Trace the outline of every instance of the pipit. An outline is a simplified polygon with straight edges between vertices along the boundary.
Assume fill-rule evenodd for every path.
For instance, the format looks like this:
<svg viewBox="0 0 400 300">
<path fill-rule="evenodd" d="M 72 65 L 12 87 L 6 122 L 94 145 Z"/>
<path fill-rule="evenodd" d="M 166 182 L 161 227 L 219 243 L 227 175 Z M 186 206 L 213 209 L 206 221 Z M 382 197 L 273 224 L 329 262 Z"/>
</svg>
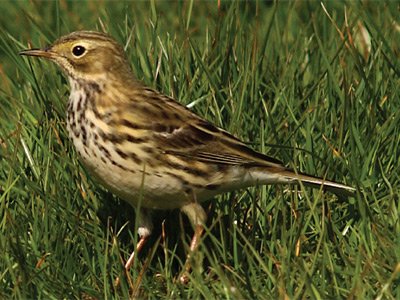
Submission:
<svg viewBox="0 0 400 300">
<path fill-rule="evenodd" d="M 226 131 L 211 124 L 171 98 L 144 85 L 134 77 L 122 47 L 108 35 L 92 31 L 77 31 L 62 37 L 45 49 L 28 49 L 19 54 L 46 58 L 58 64 L 67 75 L 71 89 L 67 110 L 67 128 L 69 135 L 86 169 L 108 189 L 137 209 L 139 221 L 138 233 L 140 237 L 137 247 L 125 264 L 127 271 L 132 264 L 135 254 L 142 248 L 152 231 L 151 210 L 181 209 L 188 217 L 194 228 L 189 254 L 197 248 L 207 216 L 200 204 L 218 194 L 255 185 L 302 183 L 315 187 L 320 186 L 335 193 L 349 195 L 355 191 L 352 187 L 296 172 L 285 167 L 280 161 L 250 149 L 247 145 Z"/>
</svg>

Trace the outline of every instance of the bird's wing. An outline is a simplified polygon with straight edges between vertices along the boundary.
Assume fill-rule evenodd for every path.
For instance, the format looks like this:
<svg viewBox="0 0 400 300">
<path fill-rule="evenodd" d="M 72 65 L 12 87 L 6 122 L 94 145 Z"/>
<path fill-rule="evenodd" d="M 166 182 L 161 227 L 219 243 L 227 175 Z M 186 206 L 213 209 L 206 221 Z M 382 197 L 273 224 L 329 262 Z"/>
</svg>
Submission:
<svg viewBox="0 0 400 300">
<path fill-rule="evenodd" d="M 283 166 L 281 162 L 275 159 L 254 151 L 242 142 L 230 134 L 206 121 L 201 119 L 193 119 L 189 122 L 184 124 L 177 130 L 163 137 L 162 142 L 170 147 L 166 147 L 166 152 L 177 155 L 194 158 L 199 161 L 219 164 L 263 166 L 275 166 L 273 167 Z"/>
<path fill-rule="evenodd" d="M 189 158 L 198 161 L 209 163 L 233 165 L 243 165 L 284 168 L 283 164 L 278 160 L 257 152 L 251 149 L 241 141 L 227 132 L 213 125 L 209 122 L 201 118 L 174 100 L 155 91 L 146 88 L 141 94 L 142 99 L 139 101 L 132 101 L 119 113 L 127 119 L 126 123 L 131 122 L 131 127 L 146 130 L 146 135 L 150 135 L 153 143 L 153 146 L 167 154 Z"/>
</svg>

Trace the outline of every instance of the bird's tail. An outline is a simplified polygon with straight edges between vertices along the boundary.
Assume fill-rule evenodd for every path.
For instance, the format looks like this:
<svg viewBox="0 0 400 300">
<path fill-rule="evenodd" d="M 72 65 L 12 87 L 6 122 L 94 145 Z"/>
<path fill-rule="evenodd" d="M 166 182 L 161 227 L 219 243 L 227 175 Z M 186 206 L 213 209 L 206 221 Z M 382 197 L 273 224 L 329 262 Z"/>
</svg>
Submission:
<svg viewBox="0 0 400 300">
<path fill-rule="evenodd" d="M 290 170 L 286 170 L 279 173 L 289 180 L 294 182 L 299 181 L 303 183 L 304 185 L 316 188 L 322 188 L 340 196 L 345 196 L 347 197 L 355 195 L 356 189 L 352 187 L 342 184 L 331 181 L 325 179 L 312 176 L 305 174 L 300 173 L 296 173 Z"/>
</svg>

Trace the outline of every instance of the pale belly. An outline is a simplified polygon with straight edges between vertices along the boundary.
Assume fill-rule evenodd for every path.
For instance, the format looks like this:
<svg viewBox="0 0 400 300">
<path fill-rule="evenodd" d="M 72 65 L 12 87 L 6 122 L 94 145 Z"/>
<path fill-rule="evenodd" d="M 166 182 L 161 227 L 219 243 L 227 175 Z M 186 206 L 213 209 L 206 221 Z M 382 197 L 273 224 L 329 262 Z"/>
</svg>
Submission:
<svg viewBox="0 0 400 300">
<path fill-rule="evenodd" d="M 112 192 L 136 208 L 140 206 L 153 209 L 173 209 L 182 207 L 185 204 L 191 202 L 190 196 L 186 193 L 181 183 L 177 180 L 166 175 L 162 175 L 148 171 L 139 171 L 134 174 L 128 171 L 121 171 L 118 167 L 112 166 L 100 166 L 92 172 L 101 183 Z"/>
<path fill-rule="evenodd" d="M 162 170 L 152 169 L 145 165 L 140 166 L 127 164 L 123 164 L 115 160 L 99 159 L 102 155 L 101 151 L 97 149 L 91 150 L 81 150 L 85 147 L 79 142 L 74 142 L 75 146 L 78 151 L 82 161 L 88 171 L 92 175 L 105 187 L 113 193 L 135 207 L 142 207 L 156 209 L 173 209 L 182 207 L 186 203 L 192 201 L 186 191 L 185 188 L 179 180 L 173 177 L 166 175 Z M 122 170 L 121 166 L 125 167 Z"/>
</svg>

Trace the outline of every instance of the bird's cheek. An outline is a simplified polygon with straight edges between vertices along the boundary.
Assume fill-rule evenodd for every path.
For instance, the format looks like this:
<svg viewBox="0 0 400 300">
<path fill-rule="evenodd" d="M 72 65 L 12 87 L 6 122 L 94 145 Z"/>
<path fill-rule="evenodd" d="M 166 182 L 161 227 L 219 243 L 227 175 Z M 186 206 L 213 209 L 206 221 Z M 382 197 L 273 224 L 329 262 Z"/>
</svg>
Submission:
<svg viewBox="0 0 400 300">
<path fill-rule="evenodd" d="M 80 73 L 89 75 L 92 74 L 96 74 L 100 72 L 101 72 L 101 63 L 97 62 L 93 62 L 89 63 L 90 62 L 83 60 L 79 60 L 81 61 L 76 61 L 72 62 L 73 67 L 80 72 Z"/>
<path fill-rule="evenodd" d="M 98 59 L 96 62 L 95 60 L 93 64 L 91 64 L 91 69 L 92 67 L 93 71 L 98 72 L 102 71 L 103 67 L 103 65 Z"/>
</svg>

